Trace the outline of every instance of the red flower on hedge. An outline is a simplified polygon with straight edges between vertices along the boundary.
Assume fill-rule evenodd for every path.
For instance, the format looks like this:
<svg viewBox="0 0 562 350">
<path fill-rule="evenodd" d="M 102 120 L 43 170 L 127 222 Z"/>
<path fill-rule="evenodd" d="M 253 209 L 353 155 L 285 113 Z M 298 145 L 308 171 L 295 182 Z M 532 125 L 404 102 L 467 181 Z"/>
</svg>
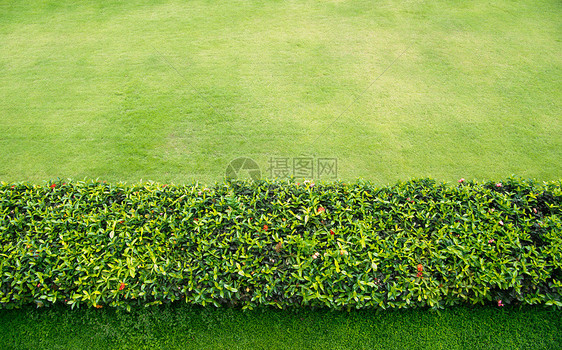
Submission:
<svg viewBox="0 0 562 350">
<path fill-rule="evenodd" d="M 502 187 L 502 183 L 500 183 L 502 182 L 498 183 L 497 182 L 496 187 Z"/>
<path fill-rule="evenodd" d="M 466 179 L 462 178 L 458 180 L 459 183 L 463 183 L 465 180 Z"/>
<path fill-rule="evenodd" d="M 417 266 L 417 270 L 420 272 L 423 271 L 423 265 L 422 264 L 418 264 Z"/>
<path fill-rule="evenodd" d="M 264 231 L 267 231 L 268 229 L 268 225 L 264 225 L 263 228 Z"/>
<path fill-rule="evenodd" d="M 504 305 L 502 302 L 502 300 L 498 300 L 498 305 L 499 307 L 503 307 Z"/>
<path fill-rule="evenodd" d="M 119 287 L 119 289 L 120 291 L 124 289 L 125 288 L 125 284 L 123 283 L 121 283 Z"/>
<path fill-rule="evenodd" d="M 55 188 L 56 186 L 56 184 L 53 184 L 49 187 L 51 188 Z"/>
<path fill-rule="evenodd" d="M 423 274 L 421 271 L 417 273 L 417 277 L 422 277 L 423 275 Z"/>
<path fill-rule="evenodd" d="M 335 235 L 335 232 L 332 230 L 330 230 L 330 233 L 331 235 Z"/>
<path fill-rule="evenodd" d="M 317 213 L 325 212 L 325 208 L 323 207 L 319 207 L 317 211 Z"/>
</svg>

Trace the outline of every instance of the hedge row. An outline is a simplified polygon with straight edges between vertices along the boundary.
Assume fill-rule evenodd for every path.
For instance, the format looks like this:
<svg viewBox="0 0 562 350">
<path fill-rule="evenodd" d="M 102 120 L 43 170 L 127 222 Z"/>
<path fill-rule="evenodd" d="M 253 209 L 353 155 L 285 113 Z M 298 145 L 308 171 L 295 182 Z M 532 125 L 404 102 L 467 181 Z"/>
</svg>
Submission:
<svg viewBox="0 0 562 350">
<path fill-rule="evenodd" d="M 424 178 L 381 188 L 369 183 L 327 183 L 234 182 L 205 187 L 200 185 L 110 184 L 95 182 L 58 182 L 42 185 L 1 183 L 0 191 L 0 308 L 12 308 L 31 303 L 44 307 L 58 302 L 74 306 L 114 307 L 129 308 L 133 304 L 152 305 L 182 300 L 190 304 L 211 305 L 231 305 L 247 308 L 265 305 L 281 307 L 308 305 L 335 308 L 376 308 L 441 307 L 466 303 L 562 305 L 562 182 L 539 183 L 511 178 L 501 183 L 461 181 L 452 186 Z"/>
</svg>

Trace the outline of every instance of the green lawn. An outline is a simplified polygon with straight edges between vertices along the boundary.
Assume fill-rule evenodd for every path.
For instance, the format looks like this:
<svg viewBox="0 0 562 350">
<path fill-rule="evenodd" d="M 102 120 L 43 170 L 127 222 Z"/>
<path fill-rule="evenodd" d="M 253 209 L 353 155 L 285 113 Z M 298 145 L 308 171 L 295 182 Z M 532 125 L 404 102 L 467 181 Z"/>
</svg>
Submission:
<svg viewBox="0 0 562 350">
<path fill-rule="evenodd" d="M 0 311 L 0 349 L 140 349 L 327 349 L 538 349 L 557 349 L 562 343 L 562 312 L 542 308 L 526 307 L 522 309 L 478 307 L 460 307 L 435 313 L 424 310 L 390 311 L 378 313 L 374 311 L 331 312 L 324 310 L 277 311 L 273 310 L 244 312 L 231 309 L 191 308 L 182 304 L 174 306 L 144 309 L 134 309 L 131 313 L 93 309 L 72 311 L 67 308 Z"/>
<path fill-rule="evenodd" d="M 243 155 L 255 159 L 266 174 L 269 158 L 323 157 L 338 158 L 338 177 L 348 181 L 361 177 L 383 184 L 416 177 L 431 177 L 441 180 L 503 178 L 512 174 L 546 180 L 562 178 L 562 83 L 562 2 L 555 0 L 491 1 L 294 0 L 172 1 L 32 1 L 0 0 L 0 181 L 41 181 L 54 178 L 99 178 L 110 181 L 209 182 L 222 180 L 228 161 Z"/>
</svg>

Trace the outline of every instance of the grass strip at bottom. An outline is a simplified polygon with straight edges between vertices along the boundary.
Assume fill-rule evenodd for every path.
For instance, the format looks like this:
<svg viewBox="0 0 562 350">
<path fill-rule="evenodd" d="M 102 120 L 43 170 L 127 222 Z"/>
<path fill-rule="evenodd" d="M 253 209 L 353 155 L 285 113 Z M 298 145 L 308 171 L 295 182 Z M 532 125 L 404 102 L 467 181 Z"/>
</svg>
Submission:
<svg viewBox="0 0 562 350">
<path fill-rule="evenodd" d="M 86 309 L 72 310 L 62 306 L 40 309 L 29 307 L 17 310 L 0 310 L 0 349 L 42 349 L 46 348 L 83 349 L 105 349 L 109 347 L 124 349 L 156 348 L 165 349 L 286 349 L 323 348 L 384 349 L 465 349 L 554 349 L 562 343 L 562 311 L 533 306 L 496 308 L 478 306 L 472 307 L 466 306 L 450 308 L 437 312 L 421 309 L 379 312 L 368 310 L 346 312 L 315 309 L 274 310 L 265 308 L 252 311 L 243 311 L 231 308 L 211 308 L 193 307 L 181 303 L 157 307 L 135 307 L 130 313 L 113 309 Z"/>
</svg>

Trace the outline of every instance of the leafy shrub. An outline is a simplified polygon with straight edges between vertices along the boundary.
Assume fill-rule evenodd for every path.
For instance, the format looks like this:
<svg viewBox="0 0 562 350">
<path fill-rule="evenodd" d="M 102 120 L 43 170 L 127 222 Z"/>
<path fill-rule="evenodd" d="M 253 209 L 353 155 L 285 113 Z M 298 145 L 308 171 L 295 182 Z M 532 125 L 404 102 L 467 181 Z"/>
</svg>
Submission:
<svg viewBox="0 0 562 350">
<path fill-rule="evenodd" d="M 0 307 L 11 308 L 35 302 L 39 307 L 62 302 L 72 306 L 108 306 L 128 308 L 133 304 L 150 305 L 182 300 L 190 304 L 231 305 L 247 308 L 263 305 L 282 307 L 293 305 L 326 306 L 330 308 L 373 308 L 444 307 L 462 303 L 539 304 L 562 306 L 562 193 L 560 181 L 543 184 L 511 178 L 501 183 L 476 183 L 467 181 L 451 186 L 427 179 L 415 180 L 386 187 L 377 187 L 369 183 L 329 183 L 231 182 L 208 188 L 200 185 L 171 186 L 155 184 L 124 185 L 93 182 L 51 183 L 45 186 L 1 183 L 0 191 Z"/>
</svg>

